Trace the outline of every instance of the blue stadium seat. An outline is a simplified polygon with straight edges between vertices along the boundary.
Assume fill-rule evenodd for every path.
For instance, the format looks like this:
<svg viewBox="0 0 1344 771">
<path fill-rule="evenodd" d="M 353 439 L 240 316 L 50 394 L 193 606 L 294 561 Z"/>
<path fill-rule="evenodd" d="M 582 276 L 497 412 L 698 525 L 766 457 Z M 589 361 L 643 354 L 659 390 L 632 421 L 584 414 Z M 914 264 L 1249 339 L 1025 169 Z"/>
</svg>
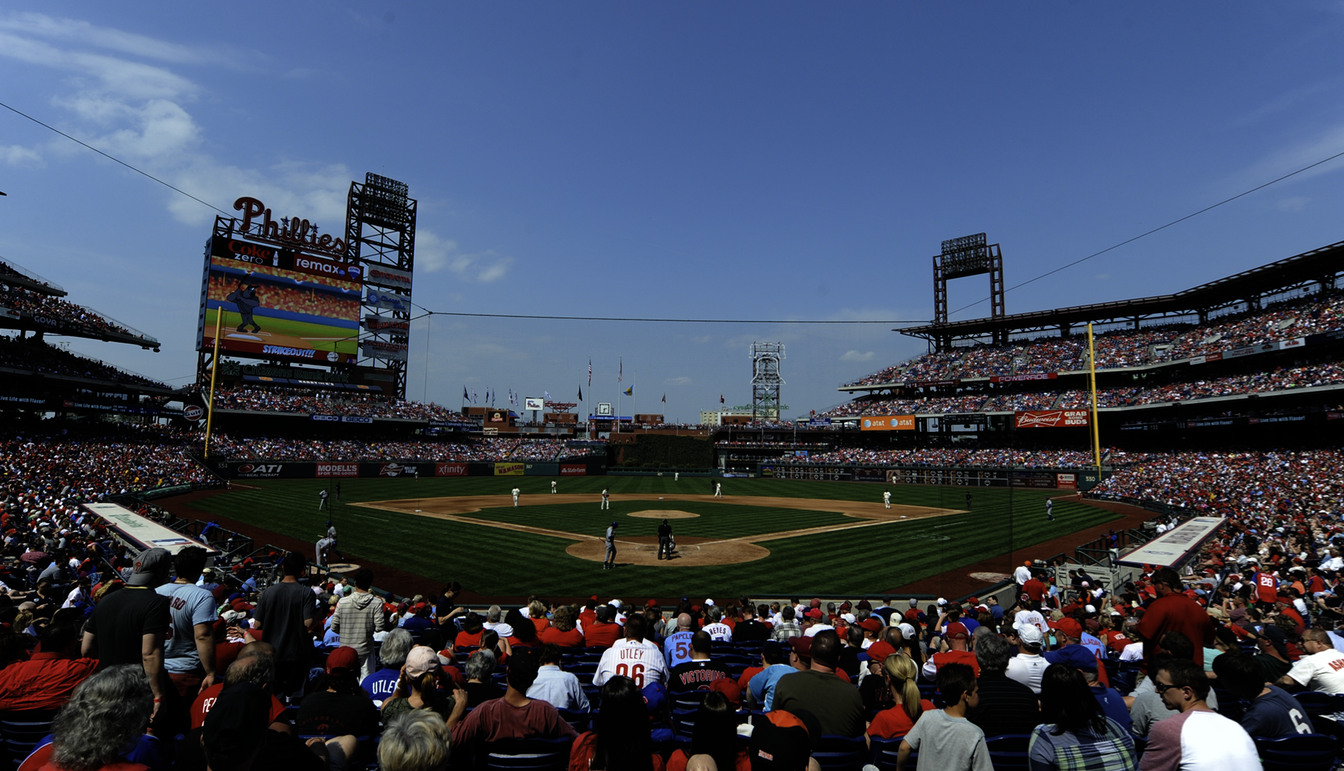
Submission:
<svg viewBox="0 0 1344 771">
<path fill-rule="evenodd" d="M 863 737 L 849 737 L 834 735 L 823 735 L 817 740 L 812 753 L 813 758 L 817 760 L 823 771 L 859 771 L 864 766 L 869 750 Z"/>
<path fill-rule="evenodd" d="M 1335 755 L 1339 744 L 1334 738 L 1323 734 L 1308 734 L 1291 737 L 1274 739 L 1254 738 L 1265 771 L 1329 771 L 1335 767 Z"/>
</svg>

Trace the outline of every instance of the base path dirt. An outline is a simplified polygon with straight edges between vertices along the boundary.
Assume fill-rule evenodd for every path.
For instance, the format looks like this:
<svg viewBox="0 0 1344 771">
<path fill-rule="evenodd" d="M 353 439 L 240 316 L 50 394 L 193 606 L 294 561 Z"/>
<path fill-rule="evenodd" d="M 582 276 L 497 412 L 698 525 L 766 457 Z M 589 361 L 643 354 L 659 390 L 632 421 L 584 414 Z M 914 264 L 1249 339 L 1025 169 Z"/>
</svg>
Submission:
<svg viewBox="0 0 1344 771">
<path fill-rule="evenodd" d="M 675 567 L 694 567 L 738 564 L 769 557 L 769 549 L 759 544 L 770 541 L 842 530 L 851 530 L 960 513 L 955 509 L 893 505 L 888 508 L 879 503 L 770 497 L 715 498 L 710 495 L 670 495 L 612 494 L 611 501 L 691 501 L 832 512 L 855 518 L 856 522 L 726 539 L 676 538 L 677 549 L 671 560 L 659 560 L 656 536 L 616 538 L 617 564 Z M 501 529 L 567 539 L 574 542 L 565 551 L 572 556 L 596 562 L 605 562 L 605 541 L 601 537 L 512 523 L 484 520 L 463 515 L 489 508 L 509 507 L 513 502 L 509 495 L 490 495 L 392 500 L 363 503 L 356 505 Z M 593 495 L 540 494 L 521 497 L 519 506 L 547 505 L 596 502 Z M 645 511 L 613 516 L 674 518 L 674 514 L 688 516 L 687 512 Z"/>
</svg>

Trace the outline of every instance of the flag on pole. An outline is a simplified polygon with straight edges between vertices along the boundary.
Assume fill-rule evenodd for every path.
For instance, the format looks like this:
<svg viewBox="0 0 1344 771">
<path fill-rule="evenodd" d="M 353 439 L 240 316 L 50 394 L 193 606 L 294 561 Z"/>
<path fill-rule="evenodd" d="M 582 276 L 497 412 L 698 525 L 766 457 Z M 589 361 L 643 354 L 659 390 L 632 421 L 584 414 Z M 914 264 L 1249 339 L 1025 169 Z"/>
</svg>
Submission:
<svg viewBox="0 0 1344 771">
<path fill-rule="evenodd" d="M 618 384 L 623 381 L 623 361 L 618 359 Z"/>
<path fill-rule="evenodd" d="M 725 400 L 723 395 L 721 393 L 720 399 L 721 405 L 725 404 Z"/>
<path fill-rule="evenodd" d="M 588 384 L 591 390 L 592 370 L 591 357 L 588 363 Z"/>
<path fill-rule="evenodd" d="M 549 401 L 550 399 L 549 391 L 544 391 L 544 399 Z"/>
<path fill-rule="evenodd" d="M 467 389 L 465 385 L 464 386 L 463 397 L 463 401 L 469 401 L 470 397 Z"/>
<path fill-rule="evenodd" d="M 582 391 L 582 387 L 581 385 L 578 389 L 578 401 L 582 402 L 584 399 Z"/>
<path fill-rule="evenodd" d="M 623 393 L 626 395 L 632 395 L 633 386 L 625 389 Z"/>
<path fill-rule="evenodd" d="M 473 404 L 477 403 L 477 394 L 473 389 L 471 396 L 471 401 Z"/>
<path fill-rule="evenodd" d="M 666 403 L 666 394 L 663 394 L 661 402 L 664 404 Z"/>
</svg>

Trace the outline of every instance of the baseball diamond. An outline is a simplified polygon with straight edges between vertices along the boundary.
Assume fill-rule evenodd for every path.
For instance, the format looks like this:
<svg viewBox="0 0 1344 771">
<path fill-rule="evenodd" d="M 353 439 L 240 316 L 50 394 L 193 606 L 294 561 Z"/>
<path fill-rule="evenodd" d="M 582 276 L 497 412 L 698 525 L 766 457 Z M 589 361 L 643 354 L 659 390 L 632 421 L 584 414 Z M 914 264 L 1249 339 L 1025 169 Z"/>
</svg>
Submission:
<svg viewBox="0 0 1344 771">
<path fill-rule="evenodd" d="M 679 492 L 670 477 L 607 476 L 566 480 L 564 494 L 550 495 L 548 478 L 350 479 L 334 514 L 346 536 L 341 545 L 362 564 L 398 565 L 407 572 L 435 581 L 449 576 L 469 585 L 487 586 L 498 596 L 587 596 L 596 587 L 628 596 L 669 596 L 700 592 L 756 594 L 799 590 L 872 595 L 943 576 L 970 581 L 956 569 L 977 564 L 982 572 L 1009 572 L 1011 563 L 1035 544 L 1104 525 L 1121 515 L 1065 496 L 1056 501 L 1057 523 L 1047 523 L 1038 515 L 1044 499 L 1060 495 L 1048 490 L 978 490 L 973 511 L 964 510 L 964 488 L 895 485 L 891 510 L 883 507 L 876 486 L 861 483 L 755 479 L 724 479 L 724 497 Z M 250 480 L 248 487 L 195 501 L 193 508 L 280 536 L 304 538 L 324 515 L 312 511 L 311 501 L 321 481 Z M 672 524 L 678 548 L 672 560 L 656 561 L 657 527 L 664 515 Z M 603 534 L 612 520 L 619 521 L 617 568 L 602 575 Z M 599 509 L 602 488 L 611 489 L 611 510 Z M 519 507 L 513 507 L 510 491 L 515 484 L 522 489 Z"/>
</svg>

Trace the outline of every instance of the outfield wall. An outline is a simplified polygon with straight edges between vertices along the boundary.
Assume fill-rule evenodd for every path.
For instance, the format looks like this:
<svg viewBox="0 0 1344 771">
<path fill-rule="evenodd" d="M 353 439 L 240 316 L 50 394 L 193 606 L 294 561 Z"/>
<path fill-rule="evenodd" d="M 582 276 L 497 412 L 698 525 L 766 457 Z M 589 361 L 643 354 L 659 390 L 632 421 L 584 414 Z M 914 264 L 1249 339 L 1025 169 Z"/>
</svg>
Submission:
<svg viewBox="0 0 1344 771">
<path fill-rule="evenodd" d="M 427 462 L 392 462 L 208 461 L 208 468 L 225 479 L 318 479 L 339 480 L 345 478 L 411 478 L 509 476 L 538 476 L 559 477 L 601 475 L 605 473 L 605 465 L 600 461 L 577 459 L 563 462 L 491 462 L 469 461 Z"/>
</svg>

